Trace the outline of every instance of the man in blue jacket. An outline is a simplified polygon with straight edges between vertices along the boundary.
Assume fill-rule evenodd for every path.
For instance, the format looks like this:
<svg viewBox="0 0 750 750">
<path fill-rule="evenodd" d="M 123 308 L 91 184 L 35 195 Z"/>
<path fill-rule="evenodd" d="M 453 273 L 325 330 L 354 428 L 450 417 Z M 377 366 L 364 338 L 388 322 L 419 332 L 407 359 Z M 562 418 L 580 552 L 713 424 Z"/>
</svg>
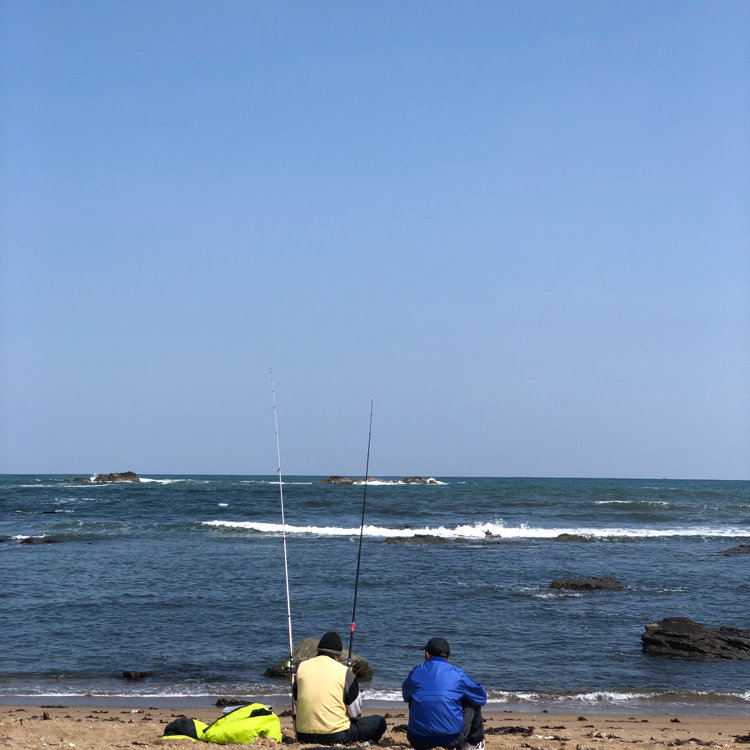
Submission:
<svg viewBox="0 0 750 750">
<path fill-rule="evenodd" d="M 437 637 L 430 639 L 425 648 L 425 660 L 413 669 L 402 684 L 402 696 L 409 706 L 408 739 L 414 750 L 428 750 L 437 747 L 461 750 L 484 750 L 484 734 L 481 707 L 488 700 L 485 689 L 466 675 L 464 671 L 450 663 L 450 646 L 444 638 Z"/>
</svg>

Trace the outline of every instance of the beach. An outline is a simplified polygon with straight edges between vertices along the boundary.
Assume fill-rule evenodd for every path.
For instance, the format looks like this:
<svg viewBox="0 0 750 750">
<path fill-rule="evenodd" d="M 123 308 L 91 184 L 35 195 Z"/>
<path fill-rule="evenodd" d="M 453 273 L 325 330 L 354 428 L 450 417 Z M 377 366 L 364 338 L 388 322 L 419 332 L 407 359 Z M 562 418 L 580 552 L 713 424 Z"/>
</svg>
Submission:
<svg viewBox="0 0 750 750">
<path fill-rule="evenodd" d="M 655 746 L 674 747 L 686 745 L 690 748 L 705 747 L 733 747 L 741 750 L 750 740 L 750 717 L 739 716 L 572 714 L 537 712 L 489 711 L 484 714 L 487 750 L 644 750 Z M 184 746 L 192 745 L 189 740 L 161 740 L 165 727 L 177 717 L 186 716 L 209 723 L 222 715 L 219 708 L 178 709 L 141 707 L 66 706 L 61 705 L 0 706 L 0 746 L 23 749 L 47 747 L 74 748 L 78 750 L 111 750 L 117 748 Z M 405 731 L 408 713 L 400 709 L 372 709 L 364 712 L 385 715 L 388 729 L 378 746 L 409 749 Z M 289 707 L 275 709 L 281 720 L 283 744 L 289 747 L 310 748 L 295 741 Z M 259 738 L 252 744 L 257 747 L 270 747 L 276 744 L 272 739 Z"/>
</svg>

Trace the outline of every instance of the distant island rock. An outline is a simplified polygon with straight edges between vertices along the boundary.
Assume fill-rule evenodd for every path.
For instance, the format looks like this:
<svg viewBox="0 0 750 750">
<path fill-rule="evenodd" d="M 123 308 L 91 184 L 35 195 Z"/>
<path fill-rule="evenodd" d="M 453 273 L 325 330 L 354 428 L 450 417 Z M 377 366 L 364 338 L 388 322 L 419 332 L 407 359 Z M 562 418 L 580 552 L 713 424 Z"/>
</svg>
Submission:
<svg viewBox="0 0 750 750">
<path fill-rule="evenodd" d="M 750 660 L 750 630 L 742 630 L 726 627 L 713 629 L 684 617 L 670 617 L 660 621 L 647 624 L 644 632 L 641 636 L 643 652 L 648 654 L 693 659 L 719 658 L 738 660 Z"/>
<path fill-rule="evenodd" d="M 559 579 L 554 580 L 549 586 L 550 589 L 575 590 L 603 590 L 618 591 L 626 588 L 615 576 L 604 576 L 602 577 L 579 577 Z"/>
<path fill-rule="evenodd" d="M 140 482 L 140 479 L 135 472 L 128 471 L 120 473 L 100 474 L 96 475 L 93 479 L 89 477 L 84 477 L 68 478 L 64 480 L 67 482 L 96 482 L 100 483 L 111 482 Z"/>
<path fill-rule="evenodd" d="M 354 481 L 348 477 L 340 476 L 336 475 L 332 475 L 325 479 L 318 480 L 318 483 L 329 484 L 344 484 L 349 485 L 354 483 Z"/>
<path fill-rule="evenodd" d="M 434 478 L 427 478 L 419 476 L 412 476 L 406 477 L 400 480 L 384 480 L 372 477 L 355 479 L 344 476 L 332 475 L 326 478 L 318 480 L 318 483 L 327 484 L 348 485 L 368 483 L 389 484 L 439 484 Z"/>
</svg>

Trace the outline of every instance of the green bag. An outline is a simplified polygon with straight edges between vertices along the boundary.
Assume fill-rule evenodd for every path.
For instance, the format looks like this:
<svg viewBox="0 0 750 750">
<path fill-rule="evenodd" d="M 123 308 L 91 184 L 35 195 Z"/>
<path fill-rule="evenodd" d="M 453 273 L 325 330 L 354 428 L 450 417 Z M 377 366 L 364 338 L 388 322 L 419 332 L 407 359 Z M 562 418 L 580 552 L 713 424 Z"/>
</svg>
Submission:
<svg viewBox="0 0 750 750">
<path fill-rule="evenodd" d="M 255 703 L 237 708 L 219 718 L 203 730 L 200 740 L 221 744 L 244 743 L 252 743 L 256 737 L 269 737 L 280 743 L 282 739 L 279 717 L 266 706 L 259 703 Z"/>
</svg>

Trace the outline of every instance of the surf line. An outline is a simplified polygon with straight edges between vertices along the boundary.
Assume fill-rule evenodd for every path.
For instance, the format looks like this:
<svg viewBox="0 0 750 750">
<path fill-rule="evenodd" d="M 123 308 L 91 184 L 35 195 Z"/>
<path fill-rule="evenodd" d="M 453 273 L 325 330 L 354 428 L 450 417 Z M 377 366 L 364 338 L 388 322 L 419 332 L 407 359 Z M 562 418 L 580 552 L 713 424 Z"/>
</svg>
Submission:
<svg viewBox="0 0 750 750">
<path fill-rule="evenodd" d="M 289 670 L 291 694 L 291 706 L 293 719 L 296 715 L 296 707 L 294 697 L 294 686 L 296 674 L 294 659 L 294 654 L 291 611 L 286 533 L 281 462 L 276 397 L 272 372 L 268 370 L 271 383 L 277 455 L 277 466 L 280 501 L 285 581 L 287 616 L 289 644 Z"/>
<path fill-rule="evenodd" d="M 361 515 L 361 520 L 357 562 L 351 623 L 350 630 L 347 666 L 350 668 L 352 663 L 353 643 L 355 628 L 355 620 L 362 551 L 364 523 L 365 519 L 366 498 L 369 475 L 370 448 L 371 444 L 373 411 L 373 398 L 371 395 L 370 402 L 369 426 L 366 465 Z"/>
</svg>

